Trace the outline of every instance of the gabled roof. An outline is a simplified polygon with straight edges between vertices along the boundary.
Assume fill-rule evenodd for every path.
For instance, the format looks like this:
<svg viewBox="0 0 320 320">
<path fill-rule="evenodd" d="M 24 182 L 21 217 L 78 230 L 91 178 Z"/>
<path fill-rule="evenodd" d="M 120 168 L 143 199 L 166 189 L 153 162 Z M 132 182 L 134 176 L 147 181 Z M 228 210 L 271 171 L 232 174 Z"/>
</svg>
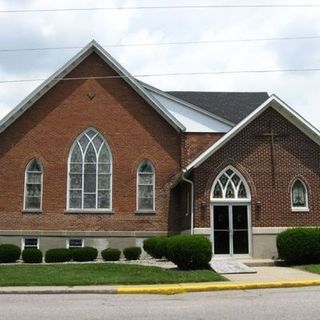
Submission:
<svg viewBox="0 0 320 320">
<path fill-rule="evenodd" d="M 0 133 L 4 131 L 9 126 L 27 110 L 39 99 L 71 71 L 93 52 L 97 54 L 116 72 L 152 107 L 173 127 L 179 132 L 181 131 L 185 131 L 185 127 L 167 111 L 165 107 L 151 95 L 147 91 L 144 87 L 107 52 L 97 42 L 93 40 L 76 55 L 40 85 L 0 121 Z"/>
<path fill-rule="evenodd" d="M 293 124 L 317 144 L 320 145 L 320 132 L 313 126 L 302 117 L 289 106 L 279 98 L 275 95 L 271 95 L 269 99 L 268 99 L 263 103 L 249 115 L 234 127 L 220 139 L 214 143 L 187 166 L 183 171 L 186 174 L 193 169 L 198 167 L 206 160 L 223 146 L 230 140 L 261 114 L 268 108 L 272 107 Z"/>
<path fill-rule="evenodd" d="M 232 123 L 237 124 L 246 117 L 266 100 L 270 97 L 267 92 L 212 92 L 190 91 L 167 91 L 167 93 L 175 97 L 188 102 L 220 118 L 225 119 Z"/>
</svg>

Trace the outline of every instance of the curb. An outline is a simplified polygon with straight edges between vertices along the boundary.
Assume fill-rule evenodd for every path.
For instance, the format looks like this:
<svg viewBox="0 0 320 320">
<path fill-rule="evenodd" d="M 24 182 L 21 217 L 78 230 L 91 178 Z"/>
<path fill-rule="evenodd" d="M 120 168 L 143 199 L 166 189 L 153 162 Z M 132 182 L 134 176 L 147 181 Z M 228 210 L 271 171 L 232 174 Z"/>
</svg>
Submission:
<svg viewBox="0 0 320 320">
<path fill-rule="evenodd" d="M 0 288 L 0 295 L 9 294 L 7 295 L 16 294 L 158 294 L 167 295 L 196 292 L 206 292 L 240 290 L 262 289 L 273 288 L 290 288 L 299 287 L 320 286 L 320 280 L 303 280 L 281 281 L 250 283 L 221 283 L 193 284 L 156 285 L 138 286 L 129 286 L 105 287 L 107 286 L 87 287 L 84 286 L 78 287 L 6 287 Z"/>
<path fill-rule="evenodd" d="M 183 293 L 198 292 L 222 291 L 233 290 L 245 290 L 256 289 L 279 288 L 288 288 L 299 287 L 316 286 L 320 286 L 320 280 L 300 280 L 296 281 L 284 281 L 270 282 L 248 283 L 218 284 L 196 285 L 181 284 L 169 286 L 161 287 L 162 286 L 154 287 L 150 286 L 140 287 L 132 287 L 126 286 L 116 288 L 118 294 L 166 294 L 166 295 Z"/>
</svg>

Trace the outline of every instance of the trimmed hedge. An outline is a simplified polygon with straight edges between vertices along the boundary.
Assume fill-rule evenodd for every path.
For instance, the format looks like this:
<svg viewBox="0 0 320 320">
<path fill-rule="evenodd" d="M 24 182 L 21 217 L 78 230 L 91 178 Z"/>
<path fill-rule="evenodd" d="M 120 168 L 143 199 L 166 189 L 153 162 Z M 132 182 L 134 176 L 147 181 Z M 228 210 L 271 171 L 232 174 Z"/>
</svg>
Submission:
<svg viewBox="0 0 320 320">
<path fill-rule="evenodd" d="M 141 248 L 139 247 L 128 247 L 124 249 L 123 252 L 124 255 L 127 260 L 137 260 L 139 259 L 142 252 Z"/>
<path fill-rule="evenodd" d="M 43 255 L 41 251 L 39 249 L 33 248 L 27 248 L 22 251 L 22 258 L 25 263 L 42 263 L 43 259 Z"/>
<path fill-rule="evenodd" d="M 118 261 L 120 259 L 121 251 L 118 249 L 112 248 L 108 248 L 104 250 L 101 253 L 102 258 L 106 261 Z"/>
<path fill-rule="evenodd" d="M 98 252 L 99 251 L 95 248 L 91 247 L 84 247 L 80 248 L 74 248 L 70 250 L 71 252 L 72 257 L 73 261 L 82 262 L 89 261 L 93 261 L 97 258 Z"/>
<path fill-rule="evenodd" d="M 303 264 L 320 263 L 320 228 L 294 228 L 292 229 L 288 229 L 278 234 L 276 242 L 278 251 L 278 256 L 285 261 L 290 264 Z"/>
<path fill-rule="evenodd" d="M 61 248 L 54 248 L 56 249 L 51 249 L 46 252 L 45 257 L 45 262 L 49 263 L 62 262 L 67 262 L 71 260 L 72 256 L 71 252 L 69 249 Z"/>
<path fill-rule="evenodd" d="M 143 245 L 144 251 L 145 251 L 151 256 L 154 258 L 159 259 L 166 257 L 167 247 L 167 243 L 169 238 L 165 237 L 155 237 L 148 239 L 144 240 Z"/>
<path fill-rule="evenodd" d="M 204 236 L 183 235 L 171 236 L 173 237 L 168 238 L 167 245 L 167 251 L 166 255 L 167 259 L 177 265 L 179 269 L 185 270 L 189 270 L 207 268 L 212 257 L 212 245 L 210 241 Z"/>
<path fill-rule="evenodd" d="M 21 254 L 21 250 L 18 246 L 10 244 L 3 244 L 1 245 L 0 246 L 0 262 L 3 263 L 12 263 L 16 262 L 19 258 Z"/>
</svg>

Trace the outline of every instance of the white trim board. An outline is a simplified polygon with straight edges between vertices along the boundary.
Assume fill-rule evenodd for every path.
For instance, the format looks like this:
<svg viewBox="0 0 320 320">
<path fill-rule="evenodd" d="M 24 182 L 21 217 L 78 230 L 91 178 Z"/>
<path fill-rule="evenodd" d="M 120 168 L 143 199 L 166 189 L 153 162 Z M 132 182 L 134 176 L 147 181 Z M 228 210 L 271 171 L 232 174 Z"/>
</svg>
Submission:
<svg viewBox="0 0 320 320">
<path fill-rule="evenodd" d="M 61 78 L 65 77 L 69 73 L 94 51 L 97 54 L 116 72 L 152 107 L 159 114 L 178 132 L 185 131 L 185 127 L 167 111 L 167 109 L 158 101 L 125 69 L 102 47 L 94 40 L 93 40 L 81 50 L 71 59 L 34 90 L 0 121 L 0 133 L 4 131 L 8 127 L 26 111 L 47 92 L 59 82 Z"/>
<path fill-rule="evenodd" d="M 212 145 L 194 160 L 185 168 L 184 167 L 183 172 L 188 172 L 194 168 L 198 167 L 213 154 L 217 151 L 230 140 L 268 108 L 271 107 L 273 108 L 298 128 L 317 144 L 320 145 L 320 132 L 283 101 L 275 95 L 271 95 L 268 99 L 244 119 L 234 127 L 220 139 Z"/>
</svg>

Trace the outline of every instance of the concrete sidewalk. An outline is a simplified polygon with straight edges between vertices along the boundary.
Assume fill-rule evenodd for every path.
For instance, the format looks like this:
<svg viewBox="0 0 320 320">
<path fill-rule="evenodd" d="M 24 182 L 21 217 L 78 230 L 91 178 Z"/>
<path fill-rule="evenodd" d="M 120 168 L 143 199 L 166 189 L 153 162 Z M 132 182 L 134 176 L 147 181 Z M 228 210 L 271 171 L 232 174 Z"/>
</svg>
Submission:
<svg viewBox="0 0 320 320">
<path fill-rule="evenodd" d="M 173 294 L 191 292 L 218 291 L 221 290 L 246 290 L 251 289 L 274 288 L 300 287 L 309 286 L 320 286 L 320 275 L 310 273 L 293 268 L 283 267 L 255 267 L 257 273 L 253 274 L 237 274 L 225 276 L 231 281 L 225 281 L 205 283 L 192 283 L 160 285 L 138 285 L 116 286 L 108 286 L 104 285 L 98 286 L 79 286 L 71 287 L 63 286 L 41 287 L 4 287 L 0 288 L 0 294 L 65 294 L 69 293 L 76 294 L 162 294 Z"/>
</svg>

